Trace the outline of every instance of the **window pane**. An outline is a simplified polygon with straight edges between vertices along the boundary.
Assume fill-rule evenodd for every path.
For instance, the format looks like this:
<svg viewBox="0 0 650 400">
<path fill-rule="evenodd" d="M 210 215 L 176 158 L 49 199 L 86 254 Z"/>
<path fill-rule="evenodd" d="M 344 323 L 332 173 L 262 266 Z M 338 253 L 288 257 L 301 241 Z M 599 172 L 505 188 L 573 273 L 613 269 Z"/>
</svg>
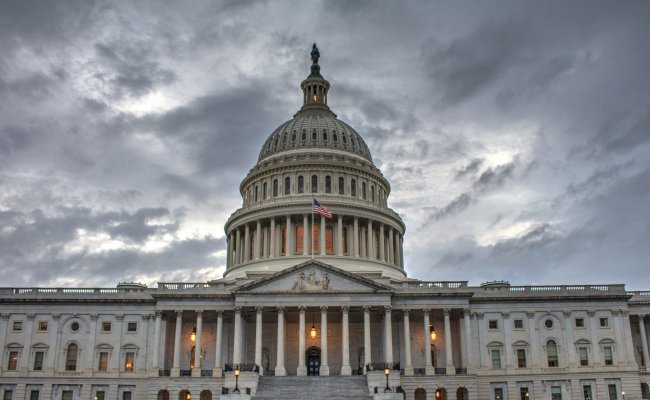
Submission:
<svg viewBox="0 0 650 400">
<path fill-rule="evenodd" d="M 126 391 L 124 392 L 123 393 L 122 400 L 131 400 L 132 398 L 131 393 L 130 391 Z"/>
<path fill-rule="evenodd" d="M 592 390 L 590 385 L 587 385 L 583 386 L 583 392 L 584 400 L 593 400 L 592 395 Z"/>
<path fill-rule="evenodd" d="M 316 175 L 312 175 L 311 180 L 311 193 L 318 193 L 318 178 Z"/>
<path fill-rule="evenodd" d="M 273 193 L 273 197 L 277 197 L 278 195 L 278 181 L 279 180 L 275 179 L 273 181 L 273 190 L 272 188 Z"/>
<path fill-rule="evenodd" d="M 356 197 L 357 193 L 356 192 L 356 181 L 357 180 L 353 179 L 351 181 L 351 195 L 352 197 Z"/>
<path fill-rule="evenodd" d="M 100 352 L 99 355 L 98 371 L 107 371 L 108 369 L 108 352 Z"/>
<path fill-rule="evenodd" d="M 105 400 L 105 392 L 103 391 L 97 391 L 95 396 L 97 400 Z"/>
<path fill-rule="evenodd" d="M 303 176 L 299 176 L 298 179 L 298 193 L 304 193 L 304 178 Z"/>
<path fill-rule="evenodd" d="M 13 396 L 13 391 L 11 390 L 5 390 L 3 395 L 3 399 L 6 400 L 12 400 Z"/>
<path fill-rule="evenodd" d="M 525 349 L 517 349 L 518 367 L 521 368 L 525 368 L 526 366 L 526 353 Z"/>
<path fill-rule="evenodd" d="M 64 400 L 73 400 L 73 391 L 64 391 L 63 390 L 61 399 Z"/>
<path fill-rule="evenodd" d="M 503 389 L 501 388 L 495 388 L 494 391 L 494 396 L 495 400 L 503 400 Z"/>
<path fill-rule="evenodd" d="M 617 386 L 614 384 L 609 384 L 608 387 L 609 400 L 616 400 L 618 399 L 617 395 L 618 391 L 617 390 Z"/>
<path fill-rule="evenodd" d="M 40 394 L 38 390 L 32 390 L 30 393 L 30 400 L 39 400 L 39 396 Z"/>
<path fill-rule="evenodd" d="M 547 342 L 547 350 L 548 366 L 551 367 L 557 367 L 558 365 L 558 360 L 557 347 L 556 343 L 552 340 L 551 340 Z"/>
<path fill-rule="evenodd" d="M 612 348 L 608 346 L 603 348 L 604 356 L 606 365 L 612 365 L 613 363 L 613 357 Z"/>
<path fill-rule="evenodd" d="M 580 347 L 579 349 L 579 353 L 581 366 L 587 366 L 588 364 L 588 351 L 586 347 Z"/>
<path fill-rule="evenodd" d="M 343 177 L 339 177 L 338 190 L 340 195 L 343 195 L 344 193 L 344 179 Z"/>
<path fill-rule="evenodd" d="M 10 351 L 9 354 L 8 366 L 7 369 L 10 370 L 16 370 L 17 366 L 18 356 L 18 352 L 16 351 Z"/>
<path fill-rule="evenodd" d="M 326 176 L 325 181 L 325 192 L 327 193 L 331 193 L 331 178 L 330 176 Z"/>
<path fill-rule="evenodd" d="M 38 371 L 42 370 L 43 366 L 44 352 L 40 351 L 38 351 L 34 353 L 34 364 L 33 369 L 37 371 Z"/>
<path fill-rule="evenodd" d="M 65 370 L 68 371 L 76 371 L 76 370 L 78 347 L 75 343 L 69 345 L 66 354 Z"/>
<path fill-rule="evenodd" d="M 495 350 L 491 350 L 492 362 L 492 368 L 501 368 L 500 354 L 500 350 L 499 350 L 493 349 Z"/>
<path fill-rule="evenodd" d="M 134 369 L 134 359 L 135 353 L 131 352 L 127 352 L 125 355 L 125 361 L 124 370 L 128 372 L 132 372 Z"/>
<path fill-rule="evenodd" d="M 285 195 L 289 195 L 290 193 L 291 184 L 290 181 L 290 177 L 286 177 L 285 180 L 284 189 L 284 193 Z"/>
</svg>

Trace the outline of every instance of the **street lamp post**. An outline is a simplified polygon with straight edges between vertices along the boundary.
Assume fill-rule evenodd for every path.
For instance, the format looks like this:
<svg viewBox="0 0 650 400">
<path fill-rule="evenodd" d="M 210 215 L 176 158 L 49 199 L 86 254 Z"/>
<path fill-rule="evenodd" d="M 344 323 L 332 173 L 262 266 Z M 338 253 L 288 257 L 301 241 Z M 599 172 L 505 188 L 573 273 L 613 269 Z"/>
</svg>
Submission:
<svg viewBox="0 0 650 400">
<path fill-rule="evenodd" d="M 236 386 L 234 390 L 233 389 L 233 393 L 235 393 L 239 394 L 240 392 L 239 388 L 238 387 L 238 379 L 240 374 L 240 370 L 238 366 L 234 371 L 234 373 L 236 380 Z"/>
<path fill-rule="evenodd" d="M 387 393 L 392 392 L 389 386 L 389 378 L 390 370 L 389 368 L 385 368 L 384 372 L 386 377 L 386 386 L 384 390 L 384 393 Z"/>
</svg>

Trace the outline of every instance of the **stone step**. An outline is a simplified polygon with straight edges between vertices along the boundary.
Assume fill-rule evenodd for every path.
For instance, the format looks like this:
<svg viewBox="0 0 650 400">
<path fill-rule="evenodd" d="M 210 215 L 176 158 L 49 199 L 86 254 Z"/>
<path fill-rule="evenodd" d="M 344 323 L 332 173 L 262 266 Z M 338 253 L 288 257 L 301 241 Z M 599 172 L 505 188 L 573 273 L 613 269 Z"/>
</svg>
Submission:
<svg viewBox="0 0 650 400">
<path fill-rule="evenodd" d="M 255 399 L 296 400 L 304 399 L 317 400 L 355 400 L 372 399 L 372 396 L 368 394 L 368 390 L 366 380 L 364 376 L 323 376 L 308 377 L 288 376 L 284 377 L 266 376 L 260 377 Z"/>
</svg>

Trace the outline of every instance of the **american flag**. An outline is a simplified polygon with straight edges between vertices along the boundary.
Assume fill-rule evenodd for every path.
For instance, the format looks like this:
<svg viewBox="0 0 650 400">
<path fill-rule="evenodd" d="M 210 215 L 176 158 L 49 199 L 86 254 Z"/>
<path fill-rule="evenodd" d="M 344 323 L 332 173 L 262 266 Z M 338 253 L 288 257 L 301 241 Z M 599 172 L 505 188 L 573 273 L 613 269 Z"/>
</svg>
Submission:
<svg viewBox="0 0 650 400">
<path fill-rule="evenodd" d="M 332 211 L 327 208 L 328 207 L 322 206 L 315 198 L 313 201 L 313 212 L 317 214 L 319 214 L 329 219 L 333 217 Z"/>
</svg>

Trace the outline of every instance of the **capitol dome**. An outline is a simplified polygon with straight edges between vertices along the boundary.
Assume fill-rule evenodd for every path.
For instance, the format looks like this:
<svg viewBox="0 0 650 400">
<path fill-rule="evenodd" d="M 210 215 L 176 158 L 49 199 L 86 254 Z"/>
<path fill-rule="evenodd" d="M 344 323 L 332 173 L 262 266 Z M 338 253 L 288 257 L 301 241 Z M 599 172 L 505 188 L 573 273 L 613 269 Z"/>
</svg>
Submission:
<svg viewBox="0 0 650 400">
<path fill-rule="evenodd" d="M 398 214 L 388 207 L 390 184 L 374 164 L 367 144 L 355 130 L 336 116 L 328 107 L 328 93 L 331 85 L 320 73 L 319 52 L 314 44 L 310 74 L 300 85 L 303 95 L 303 105 L 293 118 L 279 126 L 266 140 L 260 152 L 257 163 L 240 184 L 243 206 L 231 215 L 225 226 L 228 242 L 228 256 L 225 278 L 251 278 L 274 273 L 291 267 L 312 257 L 350 272 L 367 276 L 403 280 L 406 276 L 403 267 L 402 243 L 405 226 Z M 315 199 L 332 211 L 332 218 L 312 214 L 312 204 Z"/>
</svg>

